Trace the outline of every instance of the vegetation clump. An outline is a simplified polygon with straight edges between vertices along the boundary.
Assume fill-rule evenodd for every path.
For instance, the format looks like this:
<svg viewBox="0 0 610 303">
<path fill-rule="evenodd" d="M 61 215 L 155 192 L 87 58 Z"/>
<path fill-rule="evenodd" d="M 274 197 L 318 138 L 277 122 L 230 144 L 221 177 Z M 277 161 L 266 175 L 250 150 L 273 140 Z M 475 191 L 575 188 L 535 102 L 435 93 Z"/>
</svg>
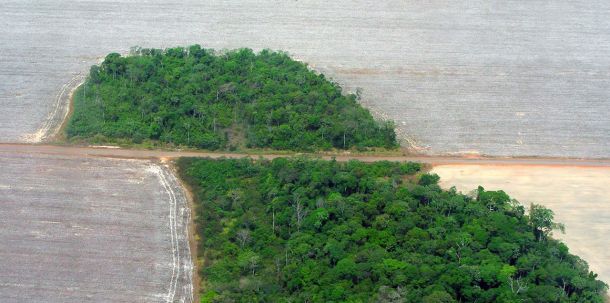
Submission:
<svg viewBox="0 0 610 303">
<path fill-rule="evenodd" d="M 200 236 L 199 247 L 200 273 L 202 277 L 202 302 L 601 302 L 607 286 L 590 271 L 585 261 L 570 253 L 564 244 L 550 237 L 552 230 L 560 227 L 553 219 L 552 211 L 534 204 L 529 211 L 501 191 L 486 191 L 481 187 L 472 196 L 443 190 L 437 184 L 439 176 L 419 173 L 421 166 L 415 163 L 378 162 L 370 164 L 353 161 L 345 163 L 301 158 L 266 160 L 216 160 L 183 158 L 178 161 L 181 176 L 193 187 L 196 198 L 196 224 Z"/>
<path fill-rule="evenodd" d="M 124 140 L 137 143 L 148 140 L 211 150 L 242 147 L 305 151 L 358 148 L 363 149 L 376 147 L 391 148 L 398 147 L 392 122 L 376 122 L 369 112 L 358 104 L 356 96 L 343 94 L 339 86 L 307 68 L 306 64 L 293 60 L 284 53 L 264 50 L 257 54 L 248 48 L 220 53 L 196 45 L 187 48 L 153 49 L 136 49 L 131 56 L 124 57 L 115 53 L 109 54 L 101 65 L 92 67 L 88 79 L 76 94 L 73 115 L 67 127 L 67 138 L 78 140 Z"/>
</svg>

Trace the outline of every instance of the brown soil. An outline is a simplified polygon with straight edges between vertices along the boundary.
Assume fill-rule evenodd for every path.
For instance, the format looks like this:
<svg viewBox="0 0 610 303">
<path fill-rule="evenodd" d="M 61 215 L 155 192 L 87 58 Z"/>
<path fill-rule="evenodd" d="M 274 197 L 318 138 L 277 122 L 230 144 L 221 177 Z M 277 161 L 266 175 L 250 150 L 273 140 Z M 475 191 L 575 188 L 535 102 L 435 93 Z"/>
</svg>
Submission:
<svg viewBox="0 0 610 303">
<path fill-rule="evenodd" d="M 234 158 L 242 158 L 246 157 L 272 159 L 280 157 L 291 157 L 297 154 L 252 154 L 225 152 L 185 151 L 173 150 L 175 151 L 93 147 L 49 145 L 41 144 L 36 145 L 28 144 L 0 143 L 0 152 L 34 153 L 84 156 L 95 157 L 129 158 L 142 159 L 157 159 L 164 158 L 171 159 L 181 157 Z M 470 158 L 443 156 L 383 156 L 348 154 L 343 153 L 334 155 L 324 154 L 299 154 L 324 159 L 335 159 L 339 161 L 359 160 L 365 162 L 371 162 L 383 160 L 392 161 L 415 161 L 435 166 L 444 165 L 481 165 L 501 167 L 518 165 L 523 166 L 554 167 L 610 167 L 610 159 L 581 159 L 559 158 L 500 158 L 486 157 Z"/>
</svg>

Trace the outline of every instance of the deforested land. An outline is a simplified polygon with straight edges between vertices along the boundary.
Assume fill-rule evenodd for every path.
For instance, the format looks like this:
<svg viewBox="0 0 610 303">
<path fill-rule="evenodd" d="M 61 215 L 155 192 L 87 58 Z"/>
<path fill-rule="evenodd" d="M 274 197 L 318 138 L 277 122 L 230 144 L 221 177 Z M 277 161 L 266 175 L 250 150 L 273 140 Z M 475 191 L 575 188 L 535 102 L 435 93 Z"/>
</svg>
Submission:
<svg viewBox="0 0 610 303">
<path fill-rule="evenodd" d="M 190 214 L 182 188 L 167 167 L 155 161 L 87 157 L 83 155 L 65 155 L 0 152 L 0 220 L 2 227 L 0 231 L 0 301 L 8 303 L 37 302 L 75 302 L 192 302 L 193 294 L 192 265 L 187 230 Z"/>
</svg>

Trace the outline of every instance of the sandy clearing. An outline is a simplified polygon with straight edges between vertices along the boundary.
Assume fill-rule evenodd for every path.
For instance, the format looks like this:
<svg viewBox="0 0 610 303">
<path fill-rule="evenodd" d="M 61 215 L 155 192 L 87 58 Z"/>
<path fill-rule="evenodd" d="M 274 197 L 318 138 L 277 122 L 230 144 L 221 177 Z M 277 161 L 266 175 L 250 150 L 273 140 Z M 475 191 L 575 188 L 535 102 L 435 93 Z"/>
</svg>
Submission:
<svg viewBox="0 0 610 303">
<path fill-rule="evenodd" d="M 432 171 L 441 177 L 441 186 L 447 188 L 454 186 L 460 191 L 467 193 L 481 185 L 488 190 L 502 189 L 512 197 L 527 205 L 533 202 L 542 204 L 554 211 L 556 220 L 566 225 L 566 234 L 556 232 L 555 236 L 563 240 L 569 246 L 572 253 L 578 255 L 589 263 L 591 270 L 599 274 L 600 279 L 610 284 L 610 233 L 610 196 L 607 191 L 610 181 L 610 167 L 560 167 L 515 165 L 511 166 L 483 165 L 440 165 L 434 167 Z"/>
</svg>

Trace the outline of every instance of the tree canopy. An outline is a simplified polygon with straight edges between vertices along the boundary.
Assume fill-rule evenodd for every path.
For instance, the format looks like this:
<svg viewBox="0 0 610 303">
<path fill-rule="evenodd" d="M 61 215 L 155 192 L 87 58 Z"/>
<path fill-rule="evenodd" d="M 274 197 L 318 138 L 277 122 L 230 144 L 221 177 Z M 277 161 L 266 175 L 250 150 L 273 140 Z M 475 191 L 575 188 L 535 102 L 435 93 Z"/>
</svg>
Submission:
<svg viewBox="0 0 610 303">
<path fill-rule="evenodd" d="M 264 50 L 257 54 L 248 48 L 219 53 L 196 45 L 187 48 L 153 49 L 134 49 L 132 55 L 124 57 L 116 53 L 108 54 L 100 66 L 93 66 L 86 82 L 75 95 L 73 114 L 67 128 L 67 136 L 73 139 L 106 140 L 121 139 L 136 143 L 151 140 L 204 149 L 220 149 L 241 147 L 312 151 L 316 150 L 382 147 L 393 148 L 397 146 L 393 123 L 375 121 L 368 111 L 358 104 L 356 96 L 342 94 L 341 88 L 322 75 L 309 70 L 305 64 L 291 59 L 286 53 Z"/>
<path fill-rule="evenodd" d="M 344 163 L 303 158 L 266 160 L 217 160 L 182 158 L 177 162 L 181 176 L 192 186 L 195 195 L 200 269 L 202 279 L 201 302 L 602 302 L 607 286 L 590 271 L 585 261 L 570 253 L 567 246 L 551 237 L 551 230 L 562 227 L 553 221 L 553 212 L 539 205 L 532 205 L 529 212 L 502 191 L 485 191 L 482 187 L 469 196 L 437 186 L 438 176 L 420 173 L 420 164 L 412 163 L 377 162 L 369 164 L 353 161 Z"/>
</svg>

